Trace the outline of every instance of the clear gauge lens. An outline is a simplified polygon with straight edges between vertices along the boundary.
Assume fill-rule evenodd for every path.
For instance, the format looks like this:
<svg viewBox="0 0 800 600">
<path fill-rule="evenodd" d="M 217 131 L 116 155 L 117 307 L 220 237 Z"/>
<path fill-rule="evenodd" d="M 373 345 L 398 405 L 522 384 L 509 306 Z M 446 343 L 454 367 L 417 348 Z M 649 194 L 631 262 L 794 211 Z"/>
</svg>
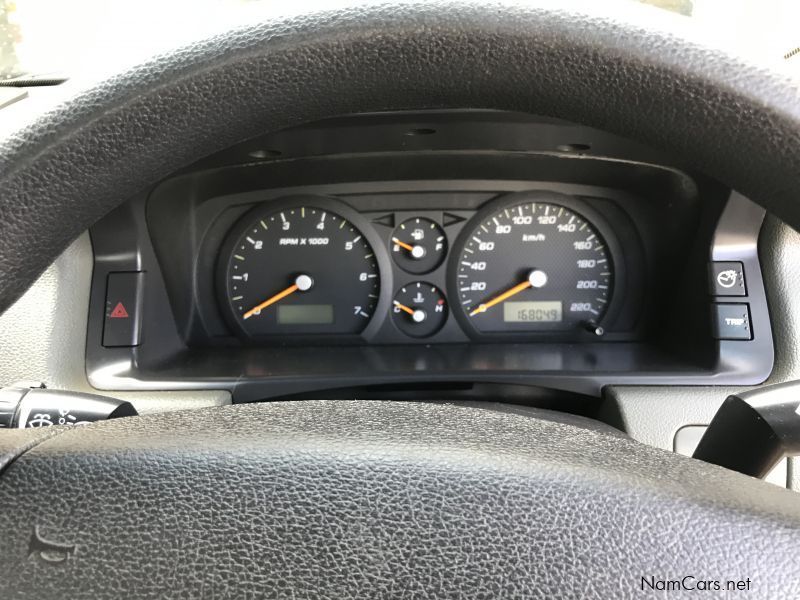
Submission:
<svg viewBox="0 0 800 600">
<path fill-rule="evenodd" d="M 428 273 L 439 266 L 447 253 L 447 245 L 445 233 L 441 227 L 433 221 L 426 218 L 419 217 L 405 220 L 393 232 L 391 251 L 396 264 L 409 273 L 417 274 Z"/>
<path fill-rule="evenodd" d="M 227 246 L 229 254 L 221 258 L 226 266 L 224 288 L 230 309 L 238 325 L 250 336 L 276 336 L 296 334 L 359 334 L 370 320 L 378 300 L 380 283 L 377 261 L 372 248 L 360 231 L 346 219 L 335 212 L 311 205 L 286 208 L 276 211 L 259 210 L 246 216 L 242 224 L 234 230 Z"/>
<path fill-rule="evenodd" d="M 468 323 L 480 333 L 505 333 L 545 331 L 567 331 L 583 328 L 594 330 L 606 312 L 612 291 L 613 267 L 605 240 L 591 223 L 576 211 L 556 203 L 527 201 L 515 203 L 481 216 L 477 222 L 463 234 L 455 271 L 455 278 L 460 306 Z"/>
<path fill-rule="evenodd" d="M 393 301 L 392 315 L 395 325 L 403 332 L 412 337 L 427 337 L 437 332 L 444 324 L 447 318 L 447 304 L 443 293 L 434 285 L 423 282 L 414 282 L 403 287 L 399 290 Z"/>
</svg>

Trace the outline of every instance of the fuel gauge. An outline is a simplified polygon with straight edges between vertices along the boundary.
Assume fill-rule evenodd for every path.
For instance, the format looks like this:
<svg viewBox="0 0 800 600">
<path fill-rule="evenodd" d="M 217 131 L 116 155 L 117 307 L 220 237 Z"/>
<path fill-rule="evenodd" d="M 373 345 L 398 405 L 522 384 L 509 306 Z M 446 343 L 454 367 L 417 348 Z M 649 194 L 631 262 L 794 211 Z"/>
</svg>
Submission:
<svg viewBox="0 0 800 600">
<path fill-rule="evenodd" d="M 393 302 L 393 321 L 400 331 L 412 337 L 427 337 L 437 332 L 443 325 L 447 318 L 447 307 L 446 300 L 443 294 L 437 287 L 425 282 L 414 282 L 400 289 Z"/>
<path fill-rule="evenodd" d="M 444 258 L 447 251 L 447 246 L 445 234 L 441 227 L 431 219 L 420 217 L 415 217 L 405 221 L 396 228 L 392 237 L 392 255 L 395 261 L 401 268 L 410 273 L 417 274 L 427 273 L 438 267 Z"/>
</svg>

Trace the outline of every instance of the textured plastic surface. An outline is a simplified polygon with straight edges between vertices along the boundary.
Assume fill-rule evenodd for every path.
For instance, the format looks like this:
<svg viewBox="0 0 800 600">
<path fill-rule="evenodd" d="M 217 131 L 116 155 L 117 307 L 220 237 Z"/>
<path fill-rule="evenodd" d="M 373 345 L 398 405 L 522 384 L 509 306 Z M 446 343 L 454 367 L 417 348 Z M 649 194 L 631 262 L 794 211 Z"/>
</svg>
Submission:
<svg viewBox="0 0 800 600">
<path fill-rule="evenodd" d="M 720 468 L 658 450 L 597 429 L 543 420 L 548 414 L 518 409 L 499 411 L 453 405 L 387 402 L 305 402 L 227 407 L 105 422 L 55 436 L 22 455 L 0 476 L 0 555 L 11 565 L 0 582 L 4 595 L 17 598 L 224 597 L 365 598 L 642 598 L 642 578 L 674 579 L 689 575 L 703 579 L 752 581 L 748 597 L 778 600 L 800 594 L 800 504 L 794 494 Z M 30 549 L 34 531 L 47 541 L 76 547 L 64 564 L 49 565 Z"/>
<path fill-rule="evenodd" d="M 7 385 L 20 380 L 45 381 L 49 388 L 89 393 L 98 391 L 87 382 L 84 348 L 86 343 L 89 308 L 89 296 L 93 263 L 92 250 L 88 233 L 74 242 L 48 269 L 11 309 L 0 315 L 0 348 L 14 348 L 13 352 L 0 352 L 0 383 Z M 137 392 L 114 392 L 111 396 L 133 402 L 140 413 L 196 408 L 230 403 L 230 393 L 220 390 L 166 391 L 161 390 L 143 391 Z M 42 311 L 41 306 L 54 306 L 55 310 Z"/>
</svg>

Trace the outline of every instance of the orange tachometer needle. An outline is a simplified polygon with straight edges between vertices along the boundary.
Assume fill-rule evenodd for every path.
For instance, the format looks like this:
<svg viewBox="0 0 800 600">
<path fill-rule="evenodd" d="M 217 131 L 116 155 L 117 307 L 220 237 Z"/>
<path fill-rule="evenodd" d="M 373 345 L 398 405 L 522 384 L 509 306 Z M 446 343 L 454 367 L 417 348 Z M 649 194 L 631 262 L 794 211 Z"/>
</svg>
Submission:
<svg viewBox="0 0 800 600">
<path fill-rule="evenodd" d="M 259 312 L 263 309 L 275 303 L 299 290 L 299 286 L 295 283 L 279 293 L 273 296 L 244 313 L 243 318 L 246 319 Z"/>
<path fill-rule="evenodd" d="M 490 308 L 503 301 L 531 287 L 540 288 L 546 284 L 547 280 L 546 274 L 540 270 L 532 270 L 527 279 L 504 292 L 485 303 L 481 304 L 469 314 L 470 317 L 480 313 L 486 312 Z"/>
<path fill-rule="evenodd" d="M 393 243 L 394 243 L 401 247 L 410 252 L 412 252 L 414 248 L 413 246 L 404 242 L 403 242 L 396 238 L 392 238 Z"/>
<path fill-rule="evenodd" d="M 413 316 L 415 311 L 413 309 L 406 306 L 397 301 L 394 301 L 394 305 L 401 310 Z"/>
<path fill-rule="evenodd" d="M 311 277 L 302 273 L 296 278 L 295 283 L 244 313 L 242 319 L 247 319 L 269 306 L 298 291 L 303 292 L 308 291 L 313 285 L 313 281 Z"/>
</svg>

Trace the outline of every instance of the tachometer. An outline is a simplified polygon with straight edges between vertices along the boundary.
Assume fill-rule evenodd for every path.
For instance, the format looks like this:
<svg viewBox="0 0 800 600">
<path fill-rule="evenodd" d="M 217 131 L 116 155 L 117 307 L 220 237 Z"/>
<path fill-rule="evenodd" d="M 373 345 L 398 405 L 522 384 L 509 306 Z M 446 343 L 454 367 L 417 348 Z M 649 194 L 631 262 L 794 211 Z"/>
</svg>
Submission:
<svg viewBox="0 0 800 600">
<path fill-rule="evenodd" d="M 380 293 L 380 277 L 377 258 L 371 245 L 363 233 L 347 218 L 341 215 L 347 208 L 327 199 L 318 200 L 311 198 L 281 204 L 277 209 L 267 204 L 248 213 L 232 231 L 220 257 L 224 280 L 222 287 L 225 299 L 236 323 L 249 336 L 358 334 L 365 328 L 374 313 Z"/>
<path fill-rule="evenodd" d="M 613 270 L 611 255 L 606 242 L 595 225 L 579 212 L 581 203 L 573 199 L 555 194 L 529 193 L 506 197 L 478 214 L 461 235 L 451 267 L 451 285 L 455 287 L 463 323 L 482 334 L 548 331 L 572 331 L 582 328 L 598 332 L 612 294 Z"/>
</svg>

